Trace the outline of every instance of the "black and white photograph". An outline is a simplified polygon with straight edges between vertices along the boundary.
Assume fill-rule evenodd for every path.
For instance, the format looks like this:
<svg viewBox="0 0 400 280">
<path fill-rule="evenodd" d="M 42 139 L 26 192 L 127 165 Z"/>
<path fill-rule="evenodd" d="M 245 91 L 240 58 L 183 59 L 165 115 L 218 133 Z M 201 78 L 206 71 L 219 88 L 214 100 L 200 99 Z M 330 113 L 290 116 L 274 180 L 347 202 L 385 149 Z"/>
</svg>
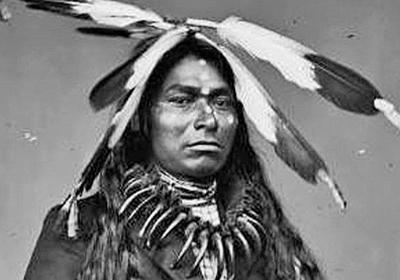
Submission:
<svg viewBox="0 0 400 280">
<path fill-rule="evenodd" d="M 354 280 L 400 280 L 400 2 L 396 0 L 109 0 L 0 0 L 0 279 L 19 280 Z"/>
</svg>

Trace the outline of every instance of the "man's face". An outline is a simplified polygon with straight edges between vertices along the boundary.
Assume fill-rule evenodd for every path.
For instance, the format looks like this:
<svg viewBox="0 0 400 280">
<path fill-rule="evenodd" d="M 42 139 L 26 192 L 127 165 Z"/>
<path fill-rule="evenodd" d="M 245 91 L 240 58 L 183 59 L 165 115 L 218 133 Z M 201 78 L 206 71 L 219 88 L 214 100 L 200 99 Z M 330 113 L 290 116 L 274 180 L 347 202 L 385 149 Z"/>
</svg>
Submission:
<svg viewBox="0 0 400 280">
<path fill-rule="evenodd" d="M 182 177 L 202 179 L 213 175 L 222 168 L 226 161 L 232 147 L 238 122 L 234 104 L 234 94 L 228 85 L 215 68 L 204 60 L 191 55 L 180 61 L 167 75 L 159 93 L 156 97 L 151 112 L 152 127 L 151 132 L 153 160 L 171 173 Z"/>
</svg>

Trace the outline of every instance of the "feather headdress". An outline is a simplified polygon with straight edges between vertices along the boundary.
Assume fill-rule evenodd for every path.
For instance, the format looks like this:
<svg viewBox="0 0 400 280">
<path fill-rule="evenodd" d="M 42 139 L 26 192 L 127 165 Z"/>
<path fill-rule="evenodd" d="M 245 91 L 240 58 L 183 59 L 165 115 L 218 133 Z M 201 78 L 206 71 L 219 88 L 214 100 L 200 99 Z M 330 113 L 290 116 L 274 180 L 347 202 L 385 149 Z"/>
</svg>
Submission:
<svg viewBox="0 0 400 280">
<path fill-rule="evenodd" d="M 238 98 L 243 104 L 251 142 L 256 152 L 261 155 L 261 151 L 257 144 L 259 139 L 265 140 L 272 145 L 276 153 L 284 162 L 304 179 L 310 183 L 325 182 L 331 189 L 335 198 L 341 209 L 345 209 L 345 202 L 335 182 L 331 177 L 325 163 L 312 147 L 275 104 L 267 92 L 241 61 L 227 48 L 233 45 L 243 49 L 254 58 L 270 64 L 278 70 L 284 78 L 300 87 L 315 92 L 342 109 L 361 114 L 372 115 L 382 112 L 390 122 L 400 129 L 400 115 L 389 101 L 382 98 L 378 91 L 370 82 L 354 71 L 323 56 L 295 41 L 265 28 L 232 16 L 220 22 L 189 18 L 180 20 L 166 19 L 151 11 L 142 9 L 136 6 L 107 0 L 24 0 L 29 8 L 43 10 L 87 20 L 91 20 L 101 26 L 78 28 L 81 32 L 99 35 L 124 37 L 129 38 L 158 35 L 151 41 L 151 45 L 144 53 L 139 52 L 103 79 L 95 86 L 90 95 L 90 103 L 93 109 L 99 111 L 123 97 L 126 101 L 121 109 L 116 113 L 101 142 L 83 173 L 79 182 L 72 195 L 64 205 L 63 210 L 71 215 L 76 215 L 74 208 L 77 196 L 89 189 L 102 168 L 110 152 L 116 145 L 137 108 L 146 81 L 163 54 L 172 48 L 190 33 L 197 32 L 196 36 L 217 48 L 225 57 L 231 66 L 235 77 L 235 85 Z M 201 34 L 202 29 L 212 29 L 222 40 L 226 46 L 221 46 Z M 71 230 L 68 235 L 73 236 L 75 231 Z"/>
</svg>

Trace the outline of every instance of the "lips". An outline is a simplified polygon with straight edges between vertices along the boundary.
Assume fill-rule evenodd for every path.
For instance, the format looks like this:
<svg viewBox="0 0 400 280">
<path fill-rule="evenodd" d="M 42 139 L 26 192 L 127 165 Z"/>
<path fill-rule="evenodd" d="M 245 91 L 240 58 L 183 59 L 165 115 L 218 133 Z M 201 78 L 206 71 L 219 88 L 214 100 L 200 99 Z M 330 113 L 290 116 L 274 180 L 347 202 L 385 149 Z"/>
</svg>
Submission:
<svg viewBox="0 0 400 280">
<path fill-rule="evenodd" d="M 198 141 L 188 145 L 189 148 L 200 151 L 219 151 L 223 148 L 222 147 L 217 141 Z"/>
</svg>

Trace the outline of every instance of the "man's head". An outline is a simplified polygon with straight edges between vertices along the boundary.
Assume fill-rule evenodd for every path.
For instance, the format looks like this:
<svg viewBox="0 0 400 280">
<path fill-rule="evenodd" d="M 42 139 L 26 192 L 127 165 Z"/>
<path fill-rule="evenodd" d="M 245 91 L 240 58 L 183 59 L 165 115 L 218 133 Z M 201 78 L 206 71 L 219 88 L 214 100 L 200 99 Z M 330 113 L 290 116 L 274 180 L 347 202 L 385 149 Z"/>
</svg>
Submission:
<svg viewBox="0 0 400 280">
<path fill-rule="evenodd" d="M 205 179 L 215 174 L 225 165 L 233 145 L 238 124 L 236 101 L 232 71 L 225 59 L 219 52 L 207 44 L 190 37 L 165 55 L 153 72 L 148 82 L 140 108 L 140 117 L 142 126 L 151 147 L 149 160 L 154 161 L 173 174 L 186 178 Z"/>
</svg>

